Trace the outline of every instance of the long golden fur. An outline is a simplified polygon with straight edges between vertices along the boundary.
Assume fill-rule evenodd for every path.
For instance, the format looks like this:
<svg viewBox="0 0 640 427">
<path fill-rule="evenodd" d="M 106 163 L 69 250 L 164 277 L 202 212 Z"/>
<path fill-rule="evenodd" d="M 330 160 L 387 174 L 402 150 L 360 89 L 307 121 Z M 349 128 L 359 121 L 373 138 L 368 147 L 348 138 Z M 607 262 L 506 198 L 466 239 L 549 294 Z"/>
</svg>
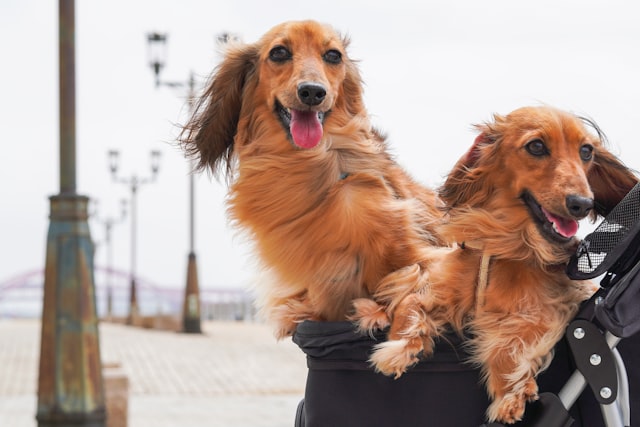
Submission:
<svg viewBox="0 0 640 427">
<path fill-rule="evenodd" d="M 353 299 L 371 296 L 382 278 L 391 272 L 415 263 L 423 257 L 422 249 L 439 241 L 434 236 L 434 222 L 442 216 L 441 203 L 434 192 L 417 184 L 390 156 L 383 137 L 372 128 L 363 103 L 361 78 L 356 66 L 346 54 L 347 40 L 328 27 L 312 21 L 282 23 L 270 30 L 257 43 L 232 46 L 216 71 L 181 139 L 188 154 L 199 159 L 200 168 L 209 167 L 215 172 L 225 168 L 231 181 L 227 210 L 233 222 L 250 235 L 265 266 L 275 273 L 275 279 L 258 285 L 263 312 L 276 324 L 276 336 L 282 337 L 292 333 L 297 323 L 306 319 L 333 321 L 346 319 L 352 311 Z"/>
<path fill-rule="evenodd" d="M 422 355 L 427 356 L 432 352 L 434 339 L 450 324 L 459 332 L 468 331 L 472 336 L 469 346 L 473 361 L 480 366 L 492 402 L 486 413 L 488 420 L 512 423 L 522 418 L 526 402 L 537 398 L 536 375 L 548 365 L 552 357 L 552 350 L 579 306 L 596 289 L 592 283 L 569 280 L 564 268 L 576 245 L 577 221 L 589 215 L 606 214 L 636 182 L 636 177 L 603 146 L 599 129 L 596 136 L 587 130 L 584 119 L 549 107 L 529 107 L 517 110 L 504 117 L 496 115 L 494 121 L 477 127 L 480 133 L 472 147 L 455 166 L 439 192 L 449 212 L 438 232 L 452 247 L 432 249 L 423 261 L 386 276 L 374 297 L 381 305 L 376 308 L 368 299 L 358 303 L 362 329 L 381 324 L 380 315 L 392 318 L 388 341 L 377 346 L 371 360 L 377 369 L 386 374 L 399 376 Z M 408 295 L 406 289 L 418 289 Z"/>
</svg>

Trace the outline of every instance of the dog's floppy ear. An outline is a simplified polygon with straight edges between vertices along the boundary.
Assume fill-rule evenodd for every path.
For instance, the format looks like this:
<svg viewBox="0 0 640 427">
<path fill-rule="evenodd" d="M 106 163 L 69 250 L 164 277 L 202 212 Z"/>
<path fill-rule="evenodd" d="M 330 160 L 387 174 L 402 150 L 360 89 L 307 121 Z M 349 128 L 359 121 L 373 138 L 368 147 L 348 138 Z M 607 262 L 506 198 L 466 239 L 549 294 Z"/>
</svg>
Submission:
<svg viewBox="0 0 640 427">
<path fill-rule="evenodd" d="M 348 112 L 349 116 L 354 116 L 361 113 L 365 110 L 364 102 L 362 96 L 362 79 L 356 63 L 349 58 L 345 58 L 346 74 L 341 90 L 342 91 L 341 96 L 338 102 L 344 104 L 344 109 Z M 350 42 L 349 38 L 345 36 L 342 40 L 343 45 L 346 50 Z"/>
<path fill-rule="evenodd" d="M 184 126 L 179 139 L 188 156 L 197 160 L 197 168 L 202 169 L 208 166 L 215 174 L 225 166 L 225 171 L 229 176 L 232 170 L 234 149 L 233 143 L 240 115 L 245 84 L 255 71 L 259 53 L 257 44 L 231 47 L 227 52 L 225 58 L 215 71 L 205 91 L 198 101 L 193 114 L 188 123 Z"/>
<path fill-rule="evenodd" d="M 595 209 L 597 213 L 603 216 L 607 215 L 637 183 L 638 179 L 629 168 L 624 165 L 618 158 L 601 145 L 595 147 L 594 154 L 594 162 L 592 167 L 588 171 L 587 176 L 591 189 L 594 194 Z"/>
<path fill-rule="evenodd" d="M 597 134 L 598 140 L 594 147 L 593 163 L 587 174 L 587 178 L 592 191 L 594 195 L 594 220 L 597 213 L 598 215 L 606 216 L 636 184 L 638 180 L 633 171 L 624 165 L 616 156 L 606 149 L 607 141 L 606 136 L 599 127 L 592 119 L 582 116 L 577 116 L 583 123 Z"/>
<path fill-rule="evenodd" d="M 486 174 L 483 173 L 485 159 L 489 158 L 487 151 L 493 147 L 498 139 L 498 135 L 495 130 L 488 125 L 479 125 L 475 127 L 481 131 L 468 151 L 456 164 L 439 190 L 440 196 L 448 207 L 455 207 L 465 205 L 472 205 L 485 198 L 490 190 L 483 178 Z"/>
</svg>

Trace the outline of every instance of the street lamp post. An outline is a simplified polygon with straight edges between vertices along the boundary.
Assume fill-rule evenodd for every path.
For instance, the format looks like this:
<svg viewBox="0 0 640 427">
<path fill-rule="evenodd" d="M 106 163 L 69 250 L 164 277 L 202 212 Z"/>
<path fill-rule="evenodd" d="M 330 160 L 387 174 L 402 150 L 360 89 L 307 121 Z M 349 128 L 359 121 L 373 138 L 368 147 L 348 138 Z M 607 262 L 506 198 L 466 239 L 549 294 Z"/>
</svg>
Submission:
<svg viewBox="0 0 640 427">
<path fill-rule="evenodd" d="M 131 193 L 131 248 L 130 287 L 130 298 L 129 313 L 126 320 L 127 324 L 131 325 L 135 324 L 139 314 L 139 309 L 137 299 L 136 272 L 136 247 L 137 237 L 136 233 L 137 211 L 137 196 L 138 188 L 143 185 L 154 182 L 157 176 L 159 170 L 160 152 L 156 150 L 151 150 L 151 177 L 141 178 L 134 174 L 128 178 L 124 178 L 117 175 L 119 159 L 119 153 L 116 149 L 108 151 L 109 161 L 109 166 L 114 182 L 122 183 L 129 186 Z"/>
<path fill-rule="evenodd" d="M 106 319 L 111 320 L 113 316 L 113 299 L 112 276 L 113 270 L 112 263 L 113 257 L 111 239 L 111 233 L 114 225 L 121 223 L 126 218 L 127 210 L 126 211 L 127 202 L 124 198 L 121 201 L 121 209 L 120 216 L 116 218 L 109 216 L 105 218 L 100 218 L 94 213 L 96 216 L 96 220 L 105 226 L 105 241 L 107 256 L 107 274 L 106 287 L 107 291 L 106 306 Z"/>
<path fill-rule="evenodd" d="M 199 289 L 195 248 L 195 220 L 194 207 L 195 203 L 194 186 L 194 173 L 189 173 L 189 249 L 185 290 L 183 306 L 183 332 L 190 333 L 201 333 L 201 323 Z M 154 71 L 156 87 L 165 86 L 177 88 L 188 87 L 188 98 L 189 114 L 193 114 L 195 98 L 195 79 L 192 71 L 187 82 L 172 82 L 160 80 L 160 73 L 165 64 L 167 34 L 151 33 L 148 35 L 149 57 L 149 64 Z"/>
<path fill-rule="evenodd" d="M 60 177 L 60 193 L 50 197 L 50 220 L 47 237 L 38 383 L 36 419 L 39 427 L 60 427 L 64 426 L 89 427 L 104 427 L 106 423 L 106 411 L 95 297 L 94 266 L 94 249 L 88 225 L 88 197 L 76 193 L 75 36 L 75 0 L 59 0 L 59 37 Z"/>
</svg>

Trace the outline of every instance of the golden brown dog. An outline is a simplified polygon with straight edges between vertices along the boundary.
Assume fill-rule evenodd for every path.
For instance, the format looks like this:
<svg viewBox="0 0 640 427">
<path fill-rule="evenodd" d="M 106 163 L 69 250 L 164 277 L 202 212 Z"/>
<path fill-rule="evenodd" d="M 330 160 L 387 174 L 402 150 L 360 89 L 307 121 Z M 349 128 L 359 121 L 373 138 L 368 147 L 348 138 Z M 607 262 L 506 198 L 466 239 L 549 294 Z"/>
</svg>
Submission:
<svg viewBox="0 0 640 427">
<path fill-rule="evenodd" d="M 427 356 L 433 351 L 433 341 L 449 323 L 460 333 L 468 330 L 472 335 L 470 349 L 473 361 L 481 367 L 488 392 L 493 401 L 487 411 L 488 420 L 512 423 L 522 418 L 526 402 L 537 398 L 536 376 L 551 361 L 553 348 L 580 304 L 592 294 L 596 287 L 590 283 L 568 280 L 564 268 L 577 243 L 578 220 L 597 213 L 606 214 L 636 183 L 636 177 L 603 146 L 599 129 L 596 136 L 586 130 L 585 120 L 568 113 L 544 106 L 518 109 L 505 117 L 495 116 L 494 122 L 478 126 L 480 133 L 472 147 L 457 164 L 441 189 L 440 195 L 447 206 L 448 215 L 440 229 L 441 236 L 452 244 L 451 248 L 434 248 L 422 262 L 386 276 L 374 297 L 381 305 L 376 307 L 369 299 L 357 303 L 362 329 L 383 324 L 385 315 L 392 319 L 388 341 L 377 346 L 371 360 L 378 370 L 397 377 L 418 360 L 420 352 Z M 406 289 L 418 289 L 407 296 Z"/>
<path fill-rule="evenodd" d="M 434 192 L 418 185 L 387 153 L 384 139 L 372 127 L 363 104 L 361 78 L 357 69 L 346 53 L 347 40 L 328 27 L 312 21 L 282 23 L 270 30 L 256 43 L 231 47 L 214 75 L 191 120 L 185 127 L 181 139 L 188 154 L 198 158 L 200 167 L 209 167 L 214 171 L 226 168 L 231 182 L 228 204 L 231 219 L 252 238 L 262 262 L 275 273 L 275 279 L 258 285 L 263 311 L 277 325 L 276 336 L 282 337 L 292 333 L 297 323 L 306 319 L 333 321 L 346 319 L 352 311 L 352 300 L 376 293 L 376 284 L 389 273 L 416 262 L 423 257 L 422 248 L 438 242 L 433 233 L 434 222 L 441 216 L 441 203 Z"/>
</svg>

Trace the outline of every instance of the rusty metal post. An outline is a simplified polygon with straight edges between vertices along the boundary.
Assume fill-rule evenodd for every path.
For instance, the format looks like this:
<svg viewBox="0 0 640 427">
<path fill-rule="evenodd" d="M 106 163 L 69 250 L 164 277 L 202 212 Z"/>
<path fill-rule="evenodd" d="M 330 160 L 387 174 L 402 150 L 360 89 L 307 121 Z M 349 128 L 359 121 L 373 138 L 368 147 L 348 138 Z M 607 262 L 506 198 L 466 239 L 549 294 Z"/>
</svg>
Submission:
<svg viewBox="0 0 640 427">
<path fill-rule="evenodd" d="M 60 168 L 60 194 L 76 194 L 76 170 L 75 166 L 76 156 L 76 139 L 75 130 L 76 126 L 75 83 L 75 8 L 73 0 L 59 0 L 59 98 L 60 132 L 59 150 Z"/>
<path fill-rule="evenodd" d="M 183 306 L 183 332 L 190 333 L 201 333 L 201 319 L 200 312 L 199 289 L 198 279 L 197 275 L 196 256 L 194 252 L 189 252 L 188 259 L 187 276 Z"/>
<path fill-rule="evenodd" d="M 138 179 L 135 175 L 130 179 L 131 191 L 131 247 L 130 294 L 129 293 L 130 299 L 129 312 L 126 320 L 126 324 L 131 325 L 137 325 L 139 317 L 139 310 L 137 294 L 136 274 L 137 274 L 136 268 L 137 240 L 137 197 Z"/>
<path fill-rule="evenodd" d="M 201 320 L 200 297 L 195 249 L 195 190 L 194 173 L 191 172 L 189 178 L 189 240 L 190 250 L 188 256 L 187 276 L 183 306 L 183 332 L 188 333 L 201 333 Z M 195 103 L 195 78 L 192 71 L 189 81 L 189 113 L 193 114 Z"/>
<path fill-rule="evenodd" d="M 38 390 L 37 419 L 39 427 L 81 426 L 86 427 L 105 427 L 106 415 L 96 307 L 93 263 L 94 249 L 88 226 L 88 197 L 76 195 L 75 150 L 75 15 L 74 0 L 59 0 L 60 112 L 60 194 L 50 197 L 50 222 L 47 239 Z"/>
</svg>

